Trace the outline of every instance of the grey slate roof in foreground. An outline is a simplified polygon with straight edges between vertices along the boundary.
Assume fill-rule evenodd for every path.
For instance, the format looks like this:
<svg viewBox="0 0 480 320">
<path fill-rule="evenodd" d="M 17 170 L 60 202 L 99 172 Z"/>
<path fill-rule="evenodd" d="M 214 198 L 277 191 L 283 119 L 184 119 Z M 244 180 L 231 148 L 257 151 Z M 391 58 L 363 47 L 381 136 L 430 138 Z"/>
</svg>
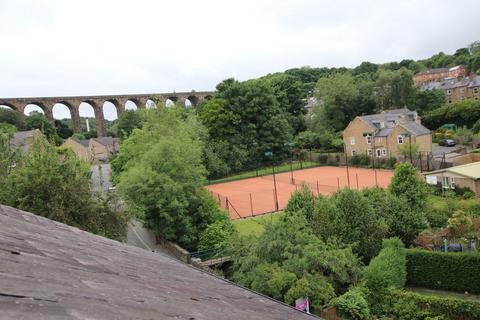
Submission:
<svg viewBox="0 0 480 320">
<path fill-rule="evenodd" d="M 285 305 L 242 288 L 165 256 L 147 251 L 88 233 L 66 225 L 13 208 L 0 205 L 0 319 L 184 319 L 188 320 L 241 319 L 313 319 L 317 318 L 297 311 Z"/>
</svg>

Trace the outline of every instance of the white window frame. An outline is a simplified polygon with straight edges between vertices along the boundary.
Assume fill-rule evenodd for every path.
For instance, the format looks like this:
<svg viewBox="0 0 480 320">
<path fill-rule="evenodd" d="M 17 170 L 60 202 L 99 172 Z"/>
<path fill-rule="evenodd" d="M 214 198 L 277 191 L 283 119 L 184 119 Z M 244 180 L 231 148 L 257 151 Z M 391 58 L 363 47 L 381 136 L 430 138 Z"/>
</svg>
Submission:
<svg viewBox="0 0 480 320">
<path fill-rule="evenodd" d="M 372 142 L 372 134 L 366 134 L 365 139 L 366 137 L 366 142 L 367 144 L 371 144 Z"/>
<path fill-rule="evenodd" d="M 356 156 L 356 150 L 354 149 L 352 149 L 351 152 L 352 157 L 355 156 Z"/>
<path fill-rule="evenodd" d="M 451 95 L 452 93 L 452 91 L 451 90 L 447 90 L 447 95 Z"/>
<path fill-rule="evenodd" d="M 385 157 L 387 156 L 387 150 L 384 148 L 382 148 L 382 156 Z"/>
<path fill-rule="evenodd" d="M 397 144 L 403 144 L 404 142 L 404 137 L 402 135 L 398 135 L 397 138 Z"/>
<path fill-rule="evenodd" d="M 367 152 L 368 152 L 368 156 L 372 156 L 373 154 L 373 150 L 372 149 L 368 149 Z"/>
<path fill-rule="evenodd" d="M 350 139 L 350 143 L 351 145 L 355 145 L 356 141 L 356 140 L 354 136 L 351 136 Z"/>
<path fill-rule="evenodd" d="M 377 158 L 380 158 L 382 155 L 381 149 L 375 149 L 375 153 Z"/>
</svg>

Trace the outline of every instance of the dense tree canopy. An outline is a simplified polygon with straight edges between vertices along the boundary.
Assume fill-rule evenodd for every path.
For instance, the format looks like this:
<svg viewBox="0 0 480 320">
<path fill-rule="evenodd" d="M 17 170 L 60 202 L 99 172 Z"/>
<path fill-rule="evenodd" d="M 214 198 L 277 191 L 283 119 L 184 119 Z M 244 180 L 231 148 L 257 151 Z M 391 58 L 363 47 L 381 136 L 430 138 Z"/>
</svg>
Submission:
<svg viewBox="0 0 480 320">
<path fill-rule="evenodd" d="M 210 245 L 216 247 L 215 240 L 225 242 L 224 231 L 230 222 L 228 216 L 220 210 L 217 204 L 203 186 L 205 179 L 206 171 L 202 162 L 203 144 L 200 138 L 203 128 L 197 121 L 195 116 L 177 107 L 168 108 L 161 106 L 156 109 L 147 110 L 142 129 L 137 129 L 122 143 L 121 152 L 112 163 L 118 190 L 127 203 L 130 210 L 144 219 L 148 227 L 161 237 L 176 242 L 190 250 L 197 250 L 200 240 L 203 247 Z M 215 227 L 211 225 L 223 222 Z"/>
<path fill-rule="evenodd" d="M 250 167 L 269 161 L 265 154 L 267 152 L 273 152 L 275 159 L 280 160 L 289 154 L 285 144 L 292 140 L 293 129 L 289 122 L 290 117 L 298 118 L 298 116 L 288 112 L 298 110 L 300 105 L 296 89 L 293 87 L 294 94 L 283 93 L 278 87 L 288 87 L 293 79 L 286 77 L 274 77 L 270 79 L 261 79 L 239 82 L 233 79 L 228 79 L 219 84 L 214 98 L 205 103 L 200 111 L 199 118 L 206 127 L 211 138 L 210 142 L 215 146 L 219 156 L 233 170 Z M 229 148 L 221 147 L 227 143 Z M 285 104 L 282 106 L 279 99 Z M 289 105 L 290 101 L 295 104 Z"/>
</svg>

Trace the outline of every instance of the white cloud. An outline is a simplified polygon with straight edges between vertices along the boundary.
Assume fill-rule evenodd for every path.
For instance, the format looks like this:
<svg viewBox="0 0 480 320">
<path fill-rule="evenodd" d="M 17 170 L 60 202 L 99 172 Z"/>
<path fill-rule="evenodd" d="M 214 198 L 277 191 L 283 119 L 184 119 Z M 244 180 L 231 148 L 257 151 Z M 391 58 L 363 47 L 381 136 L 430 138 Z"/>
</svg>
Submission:
<svg viewBox="0 0 480 320">
<path fill-rule="evenodd" d="M 479 3 L 474 0 L 463 0 L 460 11 L 458 2 L 452 0 L 386 1 L 245 0 L 241 1 L 191 0 L 164 1 L 142 0 L 131 1 L 103 0 L 64 1 L 59 0 L 1 0 L 0 5 L 0 37 L 2 44 L 0 55 L 0 85 L 2 97 L 80 95 L 206 90 L 213 90 L 217 83 L 228 77 L 246 79 L 297 66 L 354 66 L 365 60 L 379 63 L 407 58 L 424 58 L 440 51 L 451 52 L 480 38 L 480 21 L 477 16 Z"/>
</svg>

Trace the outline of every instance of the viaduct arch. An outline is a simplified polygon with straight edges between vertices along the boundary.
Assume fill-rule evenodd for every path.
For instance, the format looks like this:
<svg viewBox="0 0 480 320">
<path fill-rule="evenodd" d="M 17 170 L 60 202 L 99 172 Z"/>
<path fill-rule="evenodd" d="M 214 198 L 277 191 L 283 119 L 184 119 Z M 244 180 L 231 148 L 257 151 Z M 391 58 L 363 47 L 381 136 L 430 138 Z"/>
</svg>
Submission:
<svg viewBox="0 0 480 320">
<path fill-rule="evenodd" d="M 45 115 L 50 121 L 54 121 L 53 114 L 53 106 L 58 103 L 65 105 L 70 111 L 74 133 L 80 133 L 80 119 L 79 106 L 83 101 L 91 105 L 94 111 L 97 125 L 97 134 L 99 137 L 106 136 L 106 132 L 104 124 L 103 104 L 108 101 L 116 107 L 118 118 L 125 110 L 125 104 L 129 101 L 135 103 L 138 109 L 146 108 L 147 100 L 159 100 L 165 103 L 167 99 L 185 104 L 187 99 L 191 102 L 192 106 L 196 106 L 200 101 L 211 98 L 213 92 L 204 91 L 200 92 L 191 91 L 193 92 L 182 92 L 150 94 L 105 95 L 91 96 L 48 97 L 7 98 L 0 98 L 0 105 L 5 105 L 19 112 L 24 113 L 25 106 L 32 104 L 39 106 L 44 111 Z"/>
</svg>

